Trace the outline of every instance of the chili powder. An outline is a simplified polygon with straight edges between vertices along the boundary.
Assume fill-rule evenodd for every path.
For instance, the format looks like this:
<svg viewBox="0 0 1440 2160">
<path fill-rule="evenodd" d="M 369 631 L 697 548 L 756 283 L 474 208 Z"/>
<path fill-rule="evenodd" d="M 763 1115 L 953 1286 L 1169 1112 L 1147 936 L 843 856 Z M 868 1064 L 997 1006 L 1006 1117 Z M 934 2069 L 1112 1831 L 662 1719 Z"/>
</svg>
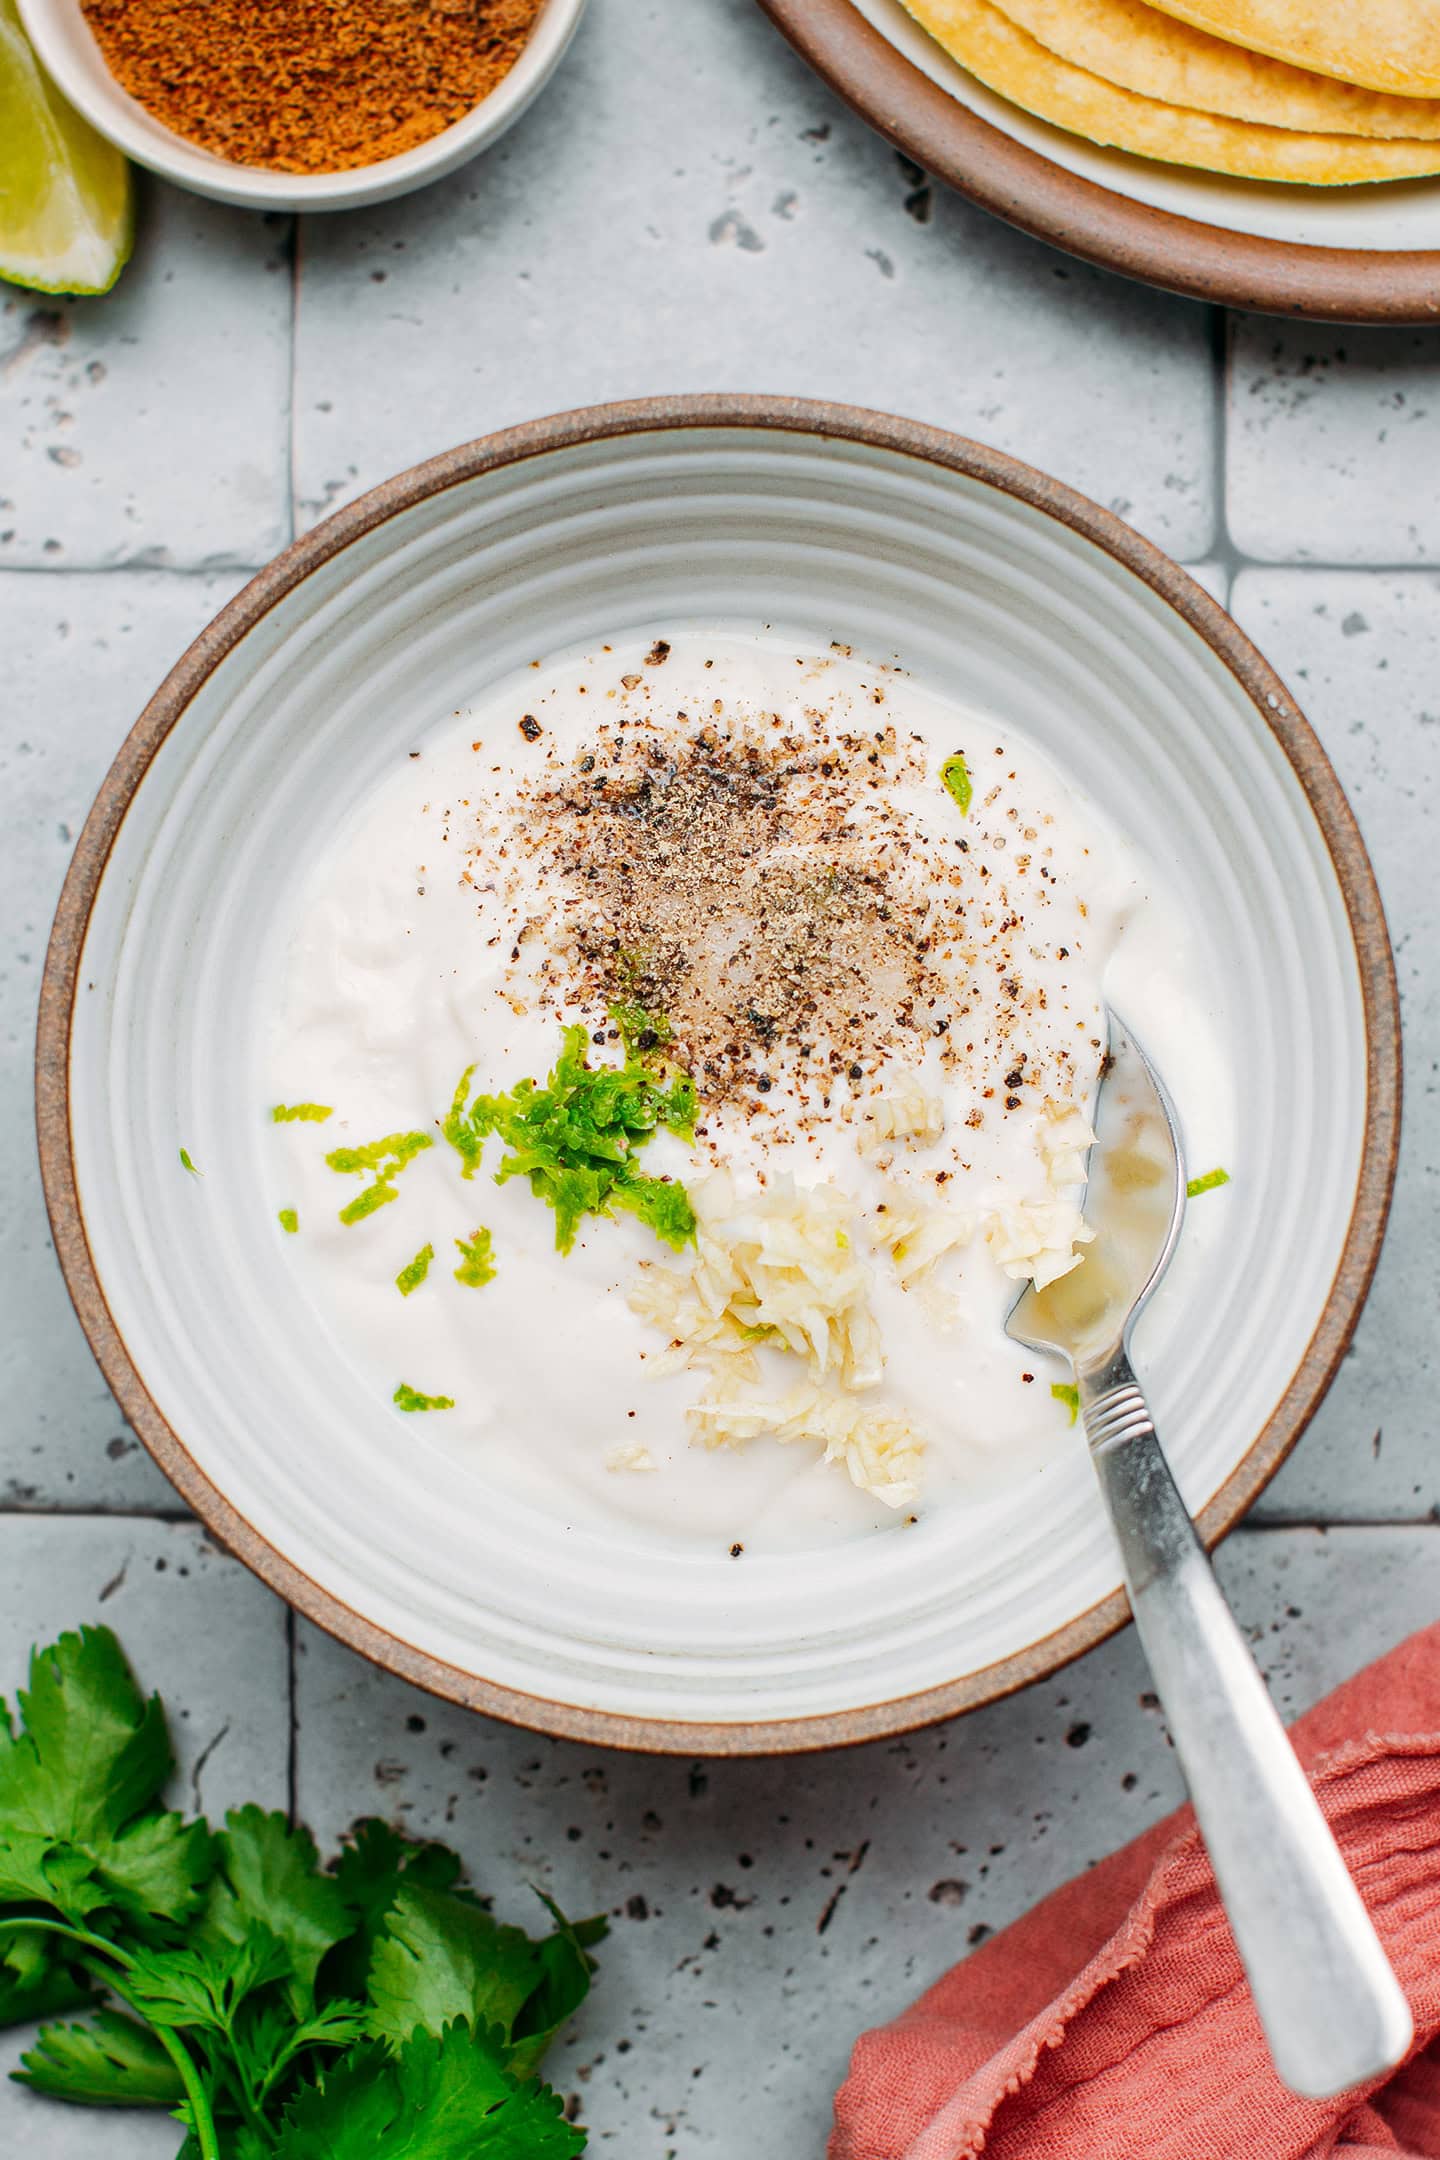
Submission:
<svg viewBox="0 0 1440 2160">
<path fill-rule="evenodd" d="M 224 159 L 293 172 L 320 173 L 366 165 L 413 148 L 461 119 L 497 85 L 522 52 L 541 0 L 83 0 L 84 13 L 116 80 L 165 126 Z"/>
</svg>

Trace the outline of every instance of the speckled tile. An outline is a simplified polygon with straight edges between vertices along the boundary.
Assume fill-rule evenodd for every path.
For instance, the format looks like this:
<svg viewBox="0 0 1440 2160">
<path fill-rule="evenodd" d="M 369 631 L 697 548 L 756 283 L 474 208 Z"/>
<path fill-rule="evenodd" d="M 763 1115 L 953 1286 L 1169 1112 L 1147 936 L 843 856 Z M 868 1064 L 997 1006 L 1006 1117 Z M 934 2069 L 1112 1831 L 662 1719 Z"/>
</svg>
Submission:
<svg viewBox="0 0 1440 2160">
<path fill-rule="evenodd" d="M 429 192 L 377 210 L 305 221 L 302 234 L 296 393 L 296 483 L 302 524 L 418 458 L 519 420 L 589 402 L 661 392 L 740 390 L 816 395 L 892 410 L 970 433 L 1052 471 L 1114 508 L 1175 552 L 1202 555 L 1213 541 L 1214 400 L 1208 311 L 1077 264 L 999 223 L 924 177 L 830 95 L 748 0 L 719 0 L 687 10 L 685 36 L 674 36 L 665 0 L 594 0 L 562 70 L 526 118 L 486 157 Z"/>
<path fill-rule="evenodd" d="M 141 706 L 185 645 L 232 592 L 237 577 L 125 573 L 56 575 L 0 572 L 0 646 L 5 681 L 0 697 L 0 1184 L 0 1278 L 6 1286 L 6 1325 L 0 1332 L 0 1507 L 177 1506 L 175 1494 L 122 1423 L 73 1315 L 51 1247 L 35 1156 L 31 1080 L 35 1007 L 53 910 L 74 842 L 98 785 Z"/>
<path fill-rule="evenodd" d="M 538 1883 L 574 1911 L 604 1910 L 613 1925 L 595 1995 L 550 2065 L 557 2087 L 577 2094 L 596 2149 L 634 2160 L 748 2160 L 751 2153 L 820 2154 L 831 2094 L 859 2029 L 894 2013 L 965 1950 L 1174 1805 L 1181 1786 L 1131 1630 L 1052 1680 L 946 1727 L 857 1750 L 769 1762 L 654 1760 L 535 1737 L 437 1703 L 302 1626 L 297 1664 L 298 1806 L 327 1842 L 362 1811 L 456 1843 L 507 1918 L 536 1918 L 523 1884 Z M 1440 1613 L 1440 1530 L 1239 1532 L 1222 1553 L 1222 1573 L 1287 1714 L 1302 1708 L 1357 1665 Z"/>
<path fill-rule="evenodd" d="M 248 1799 L 273 1807 L 287 1804 L 290 1727 L 285 1607 L 238 1564 L 218 1551 L 195 1525 L 101 1518 L 52 1520 L 0 1516 L 0 1694 L 12 1702 L 32 1647 L 86 1621 L 105 1621 L 117 1631 L 142 1687 L 165 1697 L 179 1767 L 173 1791 L 176 1805 L 216 1817 Z M 165 2119 L 74 2109 L 37 2099 L 0 2077 L 0 2152 L 32 2160 L 174 2160 L 179 2132 Z M 28 2028 L 0 2032 L 0 2073 L 11 2069 L 31 2036 Z"/>
<path fill-rule="evenodd" d="M 1261 1502 L 1261 1512 L 1302 1518 L 1420 1516 L 1440 1508 L 1440 1457 L 1436 1448 L 1436 1332 L 1433 1286 L 1440 1264 L 1440 988 L 1435 965 L 1440 946 L 1440 897 L 1434 872 L 1440 826 L 1440 575 L 1246 570 L 1237 580 L 1232 604 L 1236 615 L 1286 677 L 1319 733 L 1356 810 L 1377 870 L 1395 944 L 1405 1030 L 1407 1087 L 1400 1169 L 1389 1236 L 1357 1339 L 1317 1420 Z"/>
<path fill-rule="evenodd" d="M 1399 565 L 1440 561 L 1440 494 L 1432 482 L 1440 460 L 1440 331 L 1325 326 L 1247 316 L 1234 323 L 1228 383 L 1227 498 L 1230 533 L 1240 553 L 1263 562 Z"/>
<path fill-rule="evenodd" d="M 288 221 L 225 208 L 155 183 L 144 184 L 135 255 L 109 296 L 65 301 L 0 286 L 0 567 L 86 568 L 121 563 L 180 567 L 262 563 L 289 539 L 289 399 L 292 299 Z"/>
</svg>

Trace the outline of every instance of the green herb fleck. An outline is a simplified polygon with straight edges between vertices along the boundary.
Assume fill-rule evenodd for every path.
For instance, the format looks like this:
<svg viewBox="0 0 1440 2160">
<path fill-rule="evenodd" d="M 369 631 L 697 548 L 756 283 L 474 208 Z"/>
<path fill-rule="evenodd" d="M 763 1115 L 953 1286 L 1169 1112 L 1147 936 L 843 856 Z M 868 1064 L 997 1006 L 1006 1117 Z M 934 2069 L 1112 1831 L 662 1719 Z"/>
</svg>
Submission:
<svg viewBox="0 0 1440 2160">
<path fill-rule="evenodd" d="M 620 1206 L 644 1220 L 667 1243 L 678 1249 L 694 1237 L 695 1217 L 682 1187 L 640 1173 L 634 1155 L 661 1126 L 690 1139 L 697 1107 L 693 1082 L 682 1073 L 664 1085 L 632 1054 L 622 1066 L 589 1067 L 586 1029 L 577 1025 L 564 1031 L 561 1054 L 544 1085 L 525 1078 L 506 1094 L 478 1097 L 467 1105 L 470 1072 L 463 1076 L 442 1129 L 464 1159 L 468 1175 L 488 1134 L 497 1132 L 508 1149 L 495 1176 L 497 1184 L 522 1175 L 555 1212 L 557 1250 L 570 1251 L 580 1222 L 588 1214 L 609 1215 Z"/>
<path fill-rule="evenodd" d="M 402 1296 L 408 1297 L 425 1280 L 434 1257 L 434 1246 L 427 1243 L 399 1273 L 396 1278 L 396 1286 Z"/>
<path fill-rule="evenodd" d="M 947 759 L 941 769 L 942 782 L 958 808 L 962 817 L 967 816 L 973 799 L 973 785 L 964 755 L 958 752 Z"/>
<path fill-rule="evenodd" d="M 302 1102 L 294 1105 L 276 1105 L 272 1112 L 272 1120 L 277 1124 L 297 1121 L 318 1123 L 325 1122 L 333 1113 L 333 1107 L 313 1102 Z"/>
<path fill-rule="evenodd" d="M 41 2028 L 13 2075 L 36 2095 L 83 2106 L 146 2109 L 182 2120 L 185 2160 L 459 2160 L 575 2160 L 586 2139 L 535 2075 L 548 2045 L 585 1999 L 604 1920 L 572 1923 L 546 1898 L 553 1931 L 539 1939 L 497 1921 L 464 1882 L 460 1858 L 442 1845 L 412 1843 L 380 1821 L 357 1822 L 328 1870 L 307 1830 L 252 1804 L 229 1814 L 222 1828 L 183 1820 L 161 1804 L 174 1762 L 162 1704 L 141 1695 L 113 1633 L 99 1627 L 68 1635 L 33 1656 L 18 1719 L 0 1702 L 0 2023 L 84 2013 Z"/>
<path fill-rule="evenodd" d="M 422 1412 L 446 1410 L 455 1407 L 454 1399 L 442 1395 L 428 1396 L 402 1381 L 397 1387 L 392 1400 L 404 1412 Z"/>
<path fill-rule="evenodd" d="M 398 1199 L 398 1193 L 394 1185 L 383 1182 L 378 1182 L 366 1188 L 354 1199 L 339 1211 L 339 1221 L 348 1226 L 362 1220 L 375 1212 L 383 1205 Z"/>
<path fill-rule="evenodd" d="M 450 1108 L 441 1123 L 442 1136 L 462 1157 L 462 1177 L 472 1178 L 481 1161 L 484 1139 L 489 1129 L 480 1130 L 467 1112 L 470 1085 L 475 1069 L 473 1064 L 464 1071 L 456 1087 Z"/>
<path fill-rule="evenodd" d="M 1230 1181 L 1229 1173 L 1224 1168 L 1218 1167 L 1188 1181 L 1186 1189 L 1187 1197 L 1192 1198 L 1225 1185 Z"/>
<path fill-rule="evenodd" d="M 186 1148 L 182 1146 L 178 1150 L 180 1162 L 184 1169 L 192 1175 L 197 1177 L 204 1176 L 190 1156 Z"/>
<path fill-rule="evenodd" d="M 1068 1383 L 1054 1383 L 1051 1387 L 1051 1393 L 1053 1398 L 1067 1407 L 1069 1411 L 1069 1423 L 1073 1428 L 1078 1418 L 1080 1405 L 1078 1386 Z"/>
<path fill-rule="evenodd" d="M 340 1174 L 373 1175 L 376 1180 L 339 1211 L 339 1220 L 347 1226 L 364 1219 L 398 1196 L 394 1181 L 416 1156 L 434 1144 L 431 1136 L 421 1131 L 395 1133 L 375 1142 L 332 1150 L 325 1158 L 327 1165 Z"/>
<path fill-rule="evenodd" d="M 455 1238 L 454 1242 L 462 1257 L 461 1265 L 454 1270 L 455 1279 L 466 1286 L 483 1287 L 494 1279 L 496 1271 L 492 1256 L 492 1233 L 482 1225 L 475 1230 L 470 1241 Z"/>
<path fill-rule="evenodd" d="M 293 1234 L 298 1232 L 299 1224 L 298 1212 L 292 1207 L 286 1207 L 278 1211 L 278 1220 L 282 1228 L 288 1233 Z"/>
</svg>

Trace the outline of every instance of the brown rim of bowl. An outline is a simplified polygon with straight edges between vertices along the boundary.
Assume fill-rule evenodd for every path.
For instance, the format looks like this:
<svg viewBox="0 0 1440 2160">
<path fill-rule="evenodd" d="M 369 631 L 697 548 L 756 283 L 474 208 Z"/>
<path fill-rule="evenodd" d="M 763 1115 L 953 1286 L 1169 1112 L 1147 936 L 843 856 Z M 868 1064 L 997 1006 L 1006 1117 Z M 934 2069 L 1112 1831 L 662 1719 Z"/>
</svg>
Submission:
<svg viewBox="0 0 1440 2160">
<path fill-rule="evenodd" d="M 42 979 L 36 1063 L 37 1119 L 42 1176 L 56 1248 L 80 1322 L 120 1407 L 168 1478 L 215 1537 L 303 1615 L 383 1668 L 457 1703 L 550 1734 L 640 1751 L 721 1756 L 797 1752 L 876 1739 L 951 1717 L 1048 1675 L 1117 1630 L 1129 1615 L 1119 1592 L 1007 1659 L 930 1690 L 834 1714 L 758 1722 L 698 1722 L 601 1712 L 508 1689 L 453 1667 L 380 1629 L 305 1575 L 243 1518 L 199 1468 L 152 1398 L 114 1322 L 89 1248 L 78 1193 L 70 1132 L 69 1057 L 73 1009 L 89 920 L 117 832 L 157 750 L 224 655 L 314 569 L 399 512 L 489 470 L 585 443 L 658 430 L 707 427 L 796 432 L 852 441 L 958 472 L 1053 517 L 1138 576 L 1200 636 L 1244 689 L 1287 756 L 1315 815 L 1342 890 L 1360 975 L 1367 1042 L 1367 1131 L 1353 1210 L 1334 1283 L 1301 1363 L 1264 1428 L 1197 1520 L 1211 1546 L 1235 1524 L 1283 1461 L 1318 1406 L 1351 1339 L 1377 1261 L 1395 1173 L 1400 1105 L 1399 1007 L 1394 967 L 1378 888 L 1355 819 L 1323 749 L 1275 673 L 1228 615 L 1177 565 L 1106 509 L 1001 452 L 924 424 L 822 401 L 721 394 L 643 400 L 580 410 L 521 425 L 444 453 L 381 484 L 298 540 L 251 580 L 189 647 L 146 706 L 119 752 L 87 818 L 62 890 Z"/>
<path fill-rule="evenodd" d="M 1304 245 L 1240 233 L 1153 208 L 1079 176 L 980 117 L 914 65 L 847 0 L 759 0 L 781 33 L 838 95 L 909 158 L 996 216 L 1076 257 L 1141 281 L 1212 303 L 1286 316 L 1351 323 L 1426 323 L 1440 319 L 1440 250 L 1367 250 Z"/>
</svg>

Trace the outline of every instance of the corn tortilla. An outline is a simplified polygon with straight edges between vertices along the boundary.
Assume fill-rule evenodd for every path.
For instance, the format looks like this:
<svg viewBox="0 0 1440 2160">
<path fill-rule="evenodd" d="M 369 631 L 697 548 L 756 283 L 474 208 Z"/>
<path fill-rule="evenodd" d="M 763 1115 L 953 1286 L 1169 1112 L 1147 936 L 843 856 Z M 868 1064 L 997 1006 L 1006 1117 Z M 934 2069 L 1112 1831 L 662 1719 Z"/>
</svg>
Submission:
<svg viewBox="0 0 1440 2160">
<path fill-rule="evenodd" d="M 910 13 L 953 57 L 985 84 L 1030 113 L 1092 141 L 1165 162 L 1257 179 L 1317 185 L 1346 184 L 1420 176 L 1440 171 L 1440 142 L 1385 140 L 1257 125 L 1151 99 L 1118 87 L 1054 55 L 985 0 L 905 0 Z"/>
<path fill-rule="evenodd" d="M 1440 101 L 1389 95 L 1303 69 L 1229 43 L 1195 28 L 1143 0 L 994 0 L 1003 14 L 1054 54 L 1121 88 L 1167 103 L 1270 126 L 1312 132 L 1418 140 L 1440 139 Z"/>
<path fill-rule="evenodd" d="M 1440 96 L 1440 19 L 1432 0 L 1156 0 L 1162 11 L 1225 40 L 1311 70 L 1397 95 Z"/>
</svg>

